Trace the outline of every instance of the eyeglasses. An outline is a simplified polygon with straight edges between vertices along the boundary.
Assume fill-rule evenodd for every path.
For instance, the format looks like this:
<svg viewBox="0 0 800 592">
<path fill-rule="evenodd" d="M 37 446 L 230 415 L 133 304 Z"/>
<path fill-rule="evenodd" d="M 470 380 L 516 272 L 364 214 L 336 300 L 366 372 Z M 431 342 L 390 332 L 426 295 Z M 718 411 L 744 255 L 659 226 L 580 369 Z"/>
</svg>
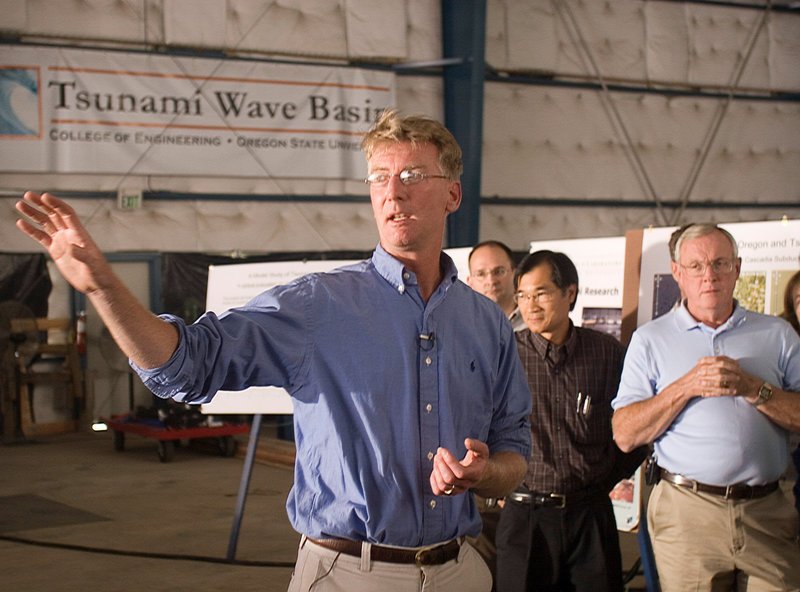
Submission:
<svg viewBox="0 0 800 592">
<path fill-rule="evenodd" d="M 714 274 L 721 274 L 730 273 L 734 267 L 734 261 L 726 258 L 722 258 L 709 262 L 694 261 L 686 265 L 680 265 L 687 273 L 690 277 L 701 277 L 705 275 L 706 271 L 709 267 Z"/>
<path fill-rule="evenodd" d="M 493 277 L 500 278 L 504 277 L 510 270 L 506 267 L 501 266 L 488 270 L 482 269 L 470 274 L 478 279 L 483 280 L 489 277 Z"/>
<path fill-rule="evenodd" d="M 543 303 L 551 302 L 555 297 L 557 290 L 542 290 L 537 292 L 527 292 L 519 291 L 514 294 L 514 299 L 517 304 L 526 303 L 530 304 L 534 302 Z"/>
<path fill-rule="evenodd" d="M 407 169 L 395 174 L 391 174 L 384 172 L 378 172 L 372 173 L 363 181 L 370 186 L 383 186 L 387 184 L 393 176 L 397 176 L 402 184 L 406 186 L 417 184 L 428 178 L 436 178 L 447 179 L 447 175 L 428 174 L 419 170 L 411 169 Z"/>
</svg>

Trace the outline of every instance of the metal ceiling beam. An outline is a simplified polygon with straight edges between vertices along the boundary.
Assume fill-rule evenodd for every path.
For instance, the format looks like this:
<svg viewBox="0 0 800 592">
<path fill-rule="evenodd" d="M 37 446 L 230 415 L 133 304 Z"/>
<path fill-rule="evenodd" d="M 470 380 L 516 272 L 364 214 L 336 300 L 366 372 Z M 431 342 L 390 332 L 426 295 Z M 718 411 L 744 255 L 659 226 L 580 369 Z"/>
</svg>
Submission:
<svg viewBox="0 0 800 592">
<path fill-rule="evenodd" d="M 447 230 L 447 247 L 471 246 L 478 242 L 480 219 L 481 165 L 485 63 L 486 0 L 441 0 L 443 51 L 443 59 L 462 58 L 451 65 L 446 66 L 443 71 L 445 124 L 453 134 L 463 150 L 464 172 L 462 176 L 463 199 L 459 210 L 449 216 Z"/>
</svg>

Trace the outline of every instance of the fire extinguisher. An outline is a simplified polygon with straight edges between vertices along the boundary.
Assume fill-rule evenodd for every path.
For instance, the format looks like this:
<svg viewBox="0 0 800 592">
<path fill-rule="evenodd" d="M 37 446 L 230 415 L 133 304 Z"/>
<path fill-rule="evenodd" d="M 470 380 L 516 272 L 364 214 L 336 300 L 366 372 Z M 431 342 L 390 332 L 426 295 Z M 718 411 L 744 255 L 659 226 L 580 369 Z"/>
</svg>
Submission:
<svg viewBox="0 0 800 592">
<path fill-rule="evenodd" d="M 79 354 L 83 355 L 86 354 L 87 348 L 86 318 L 86 312 L 82 309 L 78 314 L 76 325 L 76 348 Z"/>
</svg>

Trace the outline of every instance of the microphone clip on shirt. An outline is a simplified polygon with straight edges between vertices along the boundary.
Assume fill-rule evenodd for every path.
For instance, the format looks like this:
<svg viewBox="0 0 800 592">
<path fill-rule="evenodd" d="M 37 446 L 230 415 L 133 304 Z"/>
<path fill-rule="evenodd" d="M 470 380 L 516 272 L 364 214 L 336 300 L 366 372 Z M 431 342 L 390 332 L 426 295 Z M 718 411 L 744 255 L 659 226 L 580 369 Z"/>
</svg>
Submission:
<svg viewBox="0 0 800 592">
<path fill-rule="evenodd" d="M 435 343 L 435 336 L 434 332 L 431 332 L 427 334 L 419 334 L 420 344 L 421 350 L 428 351 L 434 347 Z"/>
</svg>

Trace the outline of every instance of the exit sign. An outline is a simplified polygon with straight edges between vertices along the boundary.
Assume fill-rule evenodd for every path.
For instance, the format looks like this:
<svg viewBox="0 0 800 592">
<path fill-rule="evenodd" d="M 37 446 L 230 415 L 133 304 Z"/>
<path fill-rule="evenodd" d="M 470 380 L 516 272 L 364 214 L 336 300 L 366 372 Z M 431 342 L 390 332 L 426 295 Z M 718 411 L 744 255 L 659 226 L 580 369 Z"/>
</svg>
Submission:
<svg viewBox="0 0 800 592">
<path fill-rule="evenodd" d="M 122 210 L 138 210 L 142 208 L 143 202 L 143 194 L 142 190 L 134 189 L 118 189 L 117 202 L 118 208 Z"/>
</svg>

